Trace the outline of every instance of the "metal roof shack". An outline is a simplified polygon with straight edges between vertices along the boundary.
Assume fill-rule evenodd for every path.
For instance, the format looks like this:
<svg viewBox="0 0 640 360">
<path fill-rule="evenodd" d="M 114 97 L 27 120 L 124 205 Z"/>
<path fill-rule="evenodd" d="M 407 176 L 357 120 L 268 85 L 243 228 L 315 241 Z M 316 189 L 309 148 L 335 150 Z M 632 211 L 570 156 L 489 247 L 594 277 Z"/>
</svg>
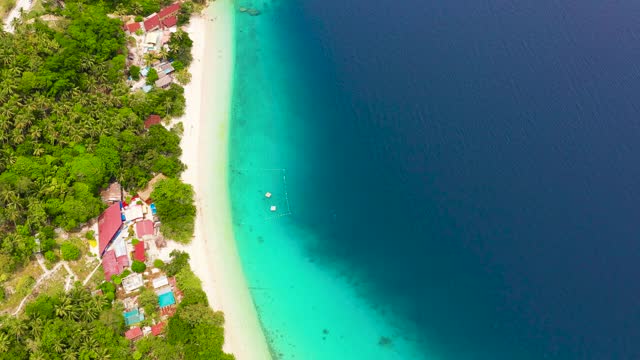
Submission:
<svg viewBox="0 0 640 360">
<path fill-rule="evenodd" d="M 158 336 L 161 335 L 165 326 L 165 322 L 161 322 L 151 327 L 151 331 L 154 336 Z"/>
<path fill-rule="evenodd" d="M 126 207 L 125 207 L 124 211 L 125 219 L 128 221 L 137 221 L 144 218 L 144 210 L 142 205 L 137 203 L 139 202 L 136 199 L 133 203 Z"/>
<path fill-rule="evenodd" d="M 130 293 L 136 290 L 144 285 L 143 279 L 141 274 L 134 273 L 122 279 L 122 285 L 125 290 L 126 293 Z"/>
<path fill-rule="evenodd" d="M 120 202 L 114 203 L 101 214 L 98 220 L 99 246 L 99 251 L 100 255 L 103 255 L 110 242 L 114 239 L 122 225 L 122 216 L 120 210 Z"/>
<path fill-rule="evenodd" d="M 135 260 L 143 262 L 145 261 L 145 248 L 144 243 L 145 242 L 141 241 L 134 246 L 134 260 Z"/>
<path fill-rule="evenodd" d="M 170 76 L 166 76 L 160 79 L 155 82 L 156 87 L 163 88 L 167 87 L 168 86 L 172 83 L 172 79 Z"/>
<path fill-rule="evenodd" d="M 134 341 L 139 339 L 142 338 L 143 334 L 141 329 L 140 327 L 136 327 L 129 330 L 125 333 L 125 337 L 129 340 L 130 340 Z"/>
<path fill-rule="evenodd" d="M 116 258 L 118 265 L 122 267 L 123 269 L 129 267 L 130 263 L 129 259 L 127 255 L 121 255 Z"/>
<path fill-rule="evenodd" d="M 136 223 L 136 234 L 139 239 L 142 239 L 148 236 L 152 236 L 155 234 L 153 221 L 147 219 Z"/>
<path fill-rule="evenodd" d="M 153 14 L 147 18 L 144 22 L 144 27 L 147 32 L 155 30 L 160 28 L 160 19 L 157 14 Z"/>
<path fill-rule="evenodd" d="M 101 191 L 100 195 L 102 200 L 107 203 L 111 203 L 120 201 L 122 196 L 123 190 L 118 182 L 115 182 L 110 184 L 107 188 L 102 191 Z"/>
<path fill-rule="evenodd" d="M 159 115 L 153 114 L 152 114 L 144 121 L 144 125 L 145 129 L 147 129 L 154 125 L 160 124 L 162 119 L 161 118 Z"/>
<path fill-rule="evenodd" d="M 102 264 L 106 281 L 111 281 L 112 276 L 121 274 L 123 272 L 124 268 L 120 262 L 116 258 L 114 250 L 110 250 L 105 253 L 102 259 Z"/>
<path fill-rule="evenodd" d="M 160 10 L 158 14 L 158 17 L 162 20 L 173 15 L 177 15 L 180 9 L 180 5 L 179 3 L 175 3 L 173 4 L 168 6 Z"/>
<path fill-rule="evenodd" d="M 153 280 L 152 282 L 154 289 L 156 289 L 169 285 L 169 282 L 166 276 L 162 276 Z"/>
<path fill-rule="evenodd" d="M 145 318 L 143 313 L 138 309 L 134 309 L 134 310 L 127 312 L 123 313 L 125 321 L 125 325 L 128 326 L 138 323 L 144 320 Z"/>
<path fill-rule="evenodd" d="M 162 20 L 162 25 L 163 23 L 164 28 L 169 28 L 177 25 L 177 17 L 175 16 L 170 16 Z"/>
<path fill-rule="evenodd" d="M 137 22 L 133 22 L 135 23 L 130 23 L 125 25 L 126 30 L 130 33 L 134 33 L 139 29 L 141 28 L 141 24 Z"/>
<path fill-rule="evenodd" d="M 171 73 L 175 70 L 172 65 L 171 63 L 164 63 L 159 66 L 160 71 L 166 74 L 170 74 Z"/>
</svg>

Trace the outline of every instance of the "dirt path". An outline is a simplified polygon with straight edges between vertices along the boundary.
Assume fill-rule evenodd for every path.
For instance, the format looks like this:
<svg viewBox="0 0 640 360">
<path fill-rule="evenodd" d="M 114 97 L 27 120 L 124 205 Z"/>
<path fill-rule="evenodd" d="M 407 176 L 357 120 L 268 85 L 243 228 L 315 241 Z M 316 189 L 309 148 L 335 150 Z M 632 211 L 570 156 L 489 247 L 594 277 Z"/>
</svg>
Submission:
<svg viewBox="0 0 640 360">
<path fill-rule="evenodd" d="M 12 24 L 14 19 L 19 18 L 21 9 L 27 12 L 31 9 L 33 4 L 31 0 L 18 0 L 15 7 L 11 10 L 7 16 L 4 21 L 4 31 L 12 33 L 14 32 L 14 28 Z"/>
</svg>

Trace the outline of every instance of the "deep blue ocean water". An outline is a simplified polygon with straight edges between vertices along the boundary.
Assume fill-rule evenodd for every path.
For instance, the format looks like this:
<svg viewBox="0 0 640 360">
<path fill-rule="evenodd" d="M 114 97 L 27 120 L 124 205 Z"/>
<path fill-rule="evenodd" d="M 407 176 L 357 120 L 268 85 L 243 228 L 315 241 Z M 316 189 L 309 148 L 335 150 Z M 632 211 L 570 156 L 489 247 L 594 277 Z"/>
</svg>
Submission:
<svg viewBox="0 0 640 360">
<path fill-rule="evenodd" d="M 236 50 L 230 180 L 235 231 L 243 265 L 261 320 L 276 355 L 283 359 L 574 359 L 640 359 L 640 104 L 640 2 L 628 0 L 609 2 L 591 0 L 375 1 L 293 0 L 237 4 L 258 8 L 262 15 L 236 14 Z M 262 196 L 265 190 L 275 193 L 271 201 Z M 275 203 L 279 211 L 267 211 Z"/>
</svg>

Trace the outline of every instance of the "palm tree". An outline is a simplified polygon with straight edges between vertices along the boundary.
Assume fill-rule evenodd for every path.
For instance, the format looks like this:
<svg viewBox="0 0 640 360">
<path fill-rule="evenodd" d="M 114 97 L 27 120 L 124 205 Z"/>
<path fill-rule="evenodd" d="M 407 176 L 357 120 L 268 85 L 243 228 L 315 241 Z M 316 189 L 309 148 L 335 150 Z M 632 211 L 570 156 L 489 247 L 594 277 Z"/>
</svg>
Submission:
<svg viewBox="0 0 640 360">
<path fill-rule="evenodd" d="M 0 332 L 0 353 L 6 353 L 9 349 L 10 342 L 9 335 L 3 332 Z"/>
<path fill-rule="evenodd" d="M 73 311 L 73 306 L 69 298 L 65 296 L 61 302 L 61 303 L 55 306 L 55 312 L 56 316 L 57 316 L 64 319 L 68 319 Z"/>
<path fill-rule="evenodd" d="M 16 335 L 16 339 L 18 340 L 26 334 L 28 330 L 28 327 L 25 321 L 18 319 L 13 323 L 12 329 L 13 331 Z"/>
<path fill-rule="evenodd" d="M 31 334 L 32 334 L 34 338 L 39 338 L 42 334 L 43 327 L 44 323 L 42 319 L 41 318 L 37 318 L 33 320 L 32 320 L 30 326 L 31 324 Z M 36 343 L 36 349 L 38 345 Z"/>
<path fill-rule="evenodd" d="M 145 63 L 146 66 L 150 66 L 155 60 L 156 62 L 156 56 L 155 54 L 151 52 L 148 52 L 144 54 L 143 59 Z"/>
<path fill-rule="evenodd" d="M 158 56 L 159 55 L 162 60 L 166 60 L 168 57 L 169 53 L 168 49 L 164 46 L 160 49 Z"/>
<path fill-rule="evenodd" d="M 73 351 L 68 349 L 68 350 L 63 353 L 62 355 L 62 359 L 65 360 L 77 360 L 77 356 L 76 352 Z"/>
<path fill-rule="evenodd" d="M 5 206 L 13 202 L 17 201 L 18 196 L 17 195 L 14 191 L 4 188 L 0 193 L 0 200 Z"/>
<path fill-rule="evenodd" d="M 100 348 L 96 350 L 97 355 L 97 359 L 104 360 L 112 359 L 107 348 Z"/>
<path fill-rule="evenodd" d="M 88 302 L 83 305 L 82 306 L 82 311 L 80 315 L 82 320 L 88 322 L 92 321 L 97 319 L 99 315 L 99 312 L 97 308 L 93 306 L 92 302 Z"/>
<path fill-rule="evenodd" d="M 54 351 L 59 354 L 63 353 L 65 346 L 61 341 L 58 341 L 54 343 L 53 346 L 52 345 Z"/>
</svg>

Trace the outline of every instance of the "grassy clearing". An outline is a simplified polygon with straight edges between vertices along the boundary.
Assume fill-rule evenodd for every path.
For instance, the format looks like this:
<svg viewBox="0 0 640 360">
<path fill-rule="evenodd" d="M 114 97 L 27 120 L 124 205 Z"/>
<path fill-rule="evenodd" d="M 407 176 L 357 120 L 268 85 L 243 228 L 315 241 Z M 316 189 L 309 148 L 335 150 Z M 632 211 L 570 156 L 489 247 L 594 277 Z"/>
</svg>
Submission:
<svg viewBox="0 0 640 360">
<path fill-rule="evenodd" d="M 52 296 L 60 292 L 64 291 L 64 286 L 66 277 L 69 273 L 61 266 L 58 270 L 45 281 L 39 285 L 39 287 L 34 291 L 34 295 L 45 294 Z"/>
<path fill-rule="evenodd" d="M 85 279 L 91 272 L 99 263 L 99 259 L 96 258 L 90 251 L 88 243 L 88 240 L 80 237 L 73 237 L 68 240 L 80 249 L 81 257 L 76 261 L 68 261 L 69 266 L 78 278 L 73 280 L 83 282 Z"/>
<path fill-rule="evenodd" d="M 42 4 L 42 0 L 33 0 L 33 4 L 30 10 L 39 14 L 45 13 L 44 12 L 45 10 Z"/>
<path fill-rule="evenodd" d="M 6 297 L 4 302 L 0 303 L 0 313 L 4 312 L 11 311 L 17 307 L 24 296 L 30 293 L 36 280 L 43 274 L 42 268 L 38 265 L 37 261 L 32 261 L 25 267 L 24 267 L 15 273 L 5 282 L 1 285 L 5 288 Z"/>
<path fill-rule="evenodd" d="M 68 263 L 70 267 L 77 276 L 78 278 L 73 280 L 75 280 L 83 282 L 85 279 L 98 264 L 99 262 L 95 257 L 83 256 L 77 261 L 69 261 Z"/>
<path fill-rule="evenodd" d="M 16 0 L 0 0 L 0 15 L 3 19 L 7 16 L 10 11 L 10 10 L 14 8 L 16 4 Z"/>
<path fill-rule="evenodd" d="M 104 276 L 104 272 L 102 267 L 100 267 L 94 274 L 84 287 L 86 287 L 92 290 L 97 289 L 98 285 L 99 285 L 105 280 Z"/>
</svg>

